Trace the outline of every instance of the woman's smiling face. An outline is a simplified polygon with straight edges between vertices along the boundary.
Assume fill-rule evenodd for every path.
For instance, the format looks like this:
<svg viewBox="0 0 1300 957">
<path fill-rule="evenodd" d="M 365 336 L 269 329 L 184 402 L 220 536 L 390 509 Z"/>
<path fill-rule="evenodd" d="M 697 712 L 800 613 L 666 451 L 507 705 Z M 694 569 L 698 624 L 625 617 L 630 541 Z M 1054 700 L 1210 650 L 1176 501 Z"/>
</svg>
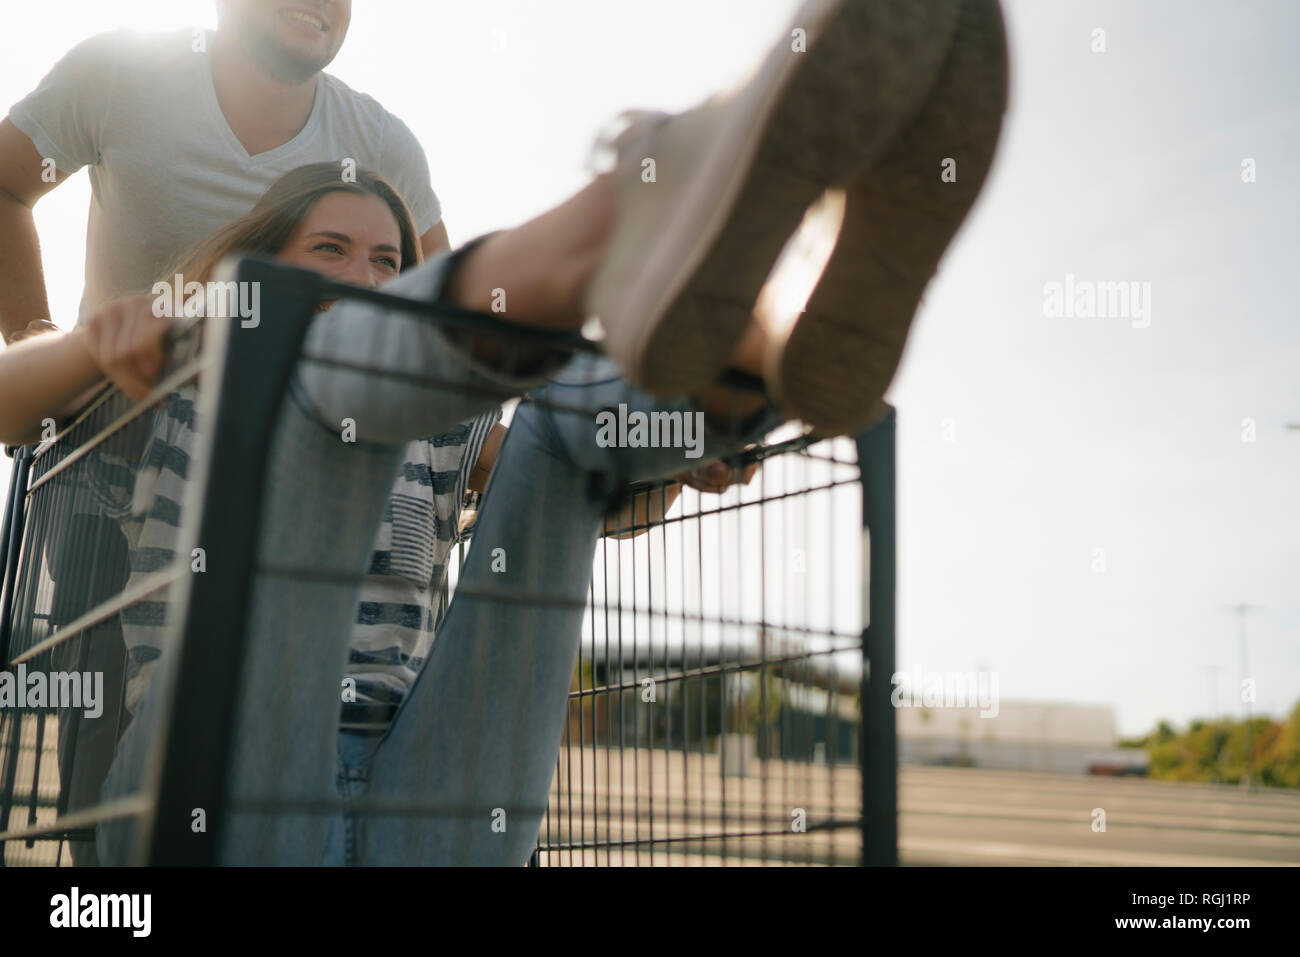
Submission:
<svg viewBox="0 0 1300 957">
<path fill-rule="evenodd" d="M 312 270 L 337 281 L 367 287 L 375 287 L 397 276 L 402 267 L 401 236 L 398 222 L 385 202 L 377 196 L 342 192 L 333 192 L 319 198 L 276 258 L 286 264 Z"/>
</svg>

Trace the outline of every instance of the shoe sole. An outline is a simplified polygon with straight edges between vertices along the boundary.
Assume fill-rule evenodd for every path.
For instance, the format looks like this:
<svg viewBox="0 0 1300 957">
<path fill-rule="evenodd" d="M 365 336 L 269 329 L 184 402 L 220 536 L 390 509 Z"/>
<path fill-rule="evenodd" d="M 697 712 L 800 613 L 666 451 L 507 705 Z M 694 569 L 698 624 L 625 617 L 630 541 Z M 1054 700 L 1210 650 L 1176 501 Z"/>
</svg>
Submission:
<svg viewBox="0 0 1300 957">
<path fill-rule="evenodd" d="M 910 327 L 924 291 L 950 242 L 976 200 L 992 162 L 1006 106 L 1007 70 L 1005 30 L 997 0 L 967 0 L 961 13 L 958 31 L 938 82 L 922 110 L 879 160 L 857 177 L 846 198 L 845 216 L 835 249 L 806 308 L 784 343 L 774 340 L 764 371 L 775 401 L 784 412 L 811 425 L 819 435 L 854 434 L 884 414 L 883 397 L 898 368 Z M 956 182 L 942 182 L 939 163 L 947 157 L 956 160 Z"/>
<path fill-rule="evenodd" d="M 807 0 L 752 78 L 725 102 L 675 119 L 682 140 L 656 142 L 656 175 L 682 176 L 671 205 L 653 208 L 641 224 L 622 223 L 588 292 L 588 313 L 600 317 L 606 333 L 605 351 L 620 361 L 630 381 L 662 397 L 684 395 L 710 384 L 725 366 L 751 318 L 756 299 L 787 239 L 797 229 L 808 207 L 830 186 L 846 181 L 881 152 L 926 99 L 937 78 L 956 27 L 958 0 Z M 630 193 L 656 184 L 620 181 L 620 209 L 647 199 Z M 794 51 L 793 29 L 806 30 L 807 52 Z M 706 136 L 709 146 L 701 158 L 695 136 Z"/>
</svg>

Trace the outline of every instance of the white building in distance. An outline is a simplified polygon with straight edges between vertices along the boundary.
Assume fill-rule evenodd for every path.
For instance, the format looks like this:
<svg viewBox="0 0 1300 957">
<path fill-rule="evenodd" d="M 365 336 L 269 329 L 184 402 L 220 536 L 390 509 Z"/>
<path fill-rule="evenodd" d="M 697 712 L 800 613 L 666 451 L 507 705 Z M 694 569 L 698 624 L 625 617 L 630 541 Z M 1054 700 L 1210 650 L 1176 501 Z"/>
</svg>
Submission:
<svg viewBox="0 0 1300 957">
<path fill-rule="evenodd" d="M 1098 754 L 1113 751 L 1117 745 L 1114 712 L 1110 706 L 1001 701 L 994 717 L 984 717 L 981 707 L 896 707 L 899 759 L 901 763 L 950 765 L 1009 770 L 1036 770 L 1067 773 L 1085 773 Z"/>
</svg>

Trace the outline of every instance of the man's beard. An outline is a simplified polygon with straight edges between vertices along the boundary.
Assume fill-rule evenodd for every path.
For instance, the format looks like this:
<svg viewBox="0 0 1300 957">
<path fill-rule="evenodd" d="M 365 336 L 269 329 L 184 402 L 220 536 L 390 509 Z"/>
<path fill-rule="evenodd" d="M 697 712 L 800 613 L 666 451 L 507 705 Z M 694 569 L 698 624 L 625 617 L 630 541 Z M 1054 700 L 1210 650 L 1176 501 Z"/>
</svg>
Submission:
<svg viewBox="0 0 1300 957">
<path fill-rule="evenodd" d="M 296 85 L 306 82 L 326 67 L 335 58 L 336 50 L 319 57 L 305 58 L 294 56 L 281 47 L 273 33 L 269 31 L 251 30 L 246 41 L 250 56 L 265 69 L 270 76 L 280 82 Z"/>
</svg>

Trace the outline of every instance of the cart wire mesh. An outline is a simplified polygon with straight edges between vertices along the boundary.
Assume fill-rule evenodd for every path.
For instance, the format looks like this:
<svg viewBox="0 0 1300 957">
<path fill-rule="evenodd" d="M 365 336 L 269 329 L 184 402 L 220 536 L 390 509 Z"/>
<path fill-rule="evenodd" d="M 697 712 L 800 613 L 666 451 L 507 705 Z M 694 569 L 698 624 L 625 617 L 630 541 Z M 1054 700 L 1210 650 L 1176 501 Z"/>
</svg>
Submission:
<svg viewBox="0 0 1300 957">
<path fill-rule="evenodd" d="M 154 621 L 167 606 L 172 587 L 183 575 L 184 566 L 152 561 L 148 550 L 131 552 L 145 516 L 157 516 L 174 528 L 183 524 L 182 504 L 167 498 L 135 498 L 148 484 L 148 444 L 154 416 L 168 409 L 182 415 L 175 391 L 197 375 L 198 362 L 177 363 L 147 400 L 136 402 L 114 388 L 104 388 L 67 427 L 36 445 L 18 448 L 14 457 L 2 545 L 5 567 L 0 646 L 13 698 L 0 713 L 0 826 L 5 864 L 95 864 L 94 827 L 99 821 L 140 812 L 144 804 L 134 798 L 103 806 L 99 794 L 118 741 L 132 719 L 126 700 L 130 666 L 125 640 L 131 628 Z"/>
<path fill-rule="evenodd" d="M 607 536 L 599 547 L 565 737 L 536 862 L 545 865 L 856 864 L 861 860 L 861 788 L 857 757 L 862 650 L 861 496 L 853 444 L 847 440 L 815 443 L 799 436 L 741 456 L 736 468 L 759 461 L 759 472 L 721 496 L 689 492 L 664 522 L 638 522 L 619 531 L 645 533 L 629 541 Z M 636 491 L 665 497 L 664 483 L 640 485 Z"/>
</svg>

